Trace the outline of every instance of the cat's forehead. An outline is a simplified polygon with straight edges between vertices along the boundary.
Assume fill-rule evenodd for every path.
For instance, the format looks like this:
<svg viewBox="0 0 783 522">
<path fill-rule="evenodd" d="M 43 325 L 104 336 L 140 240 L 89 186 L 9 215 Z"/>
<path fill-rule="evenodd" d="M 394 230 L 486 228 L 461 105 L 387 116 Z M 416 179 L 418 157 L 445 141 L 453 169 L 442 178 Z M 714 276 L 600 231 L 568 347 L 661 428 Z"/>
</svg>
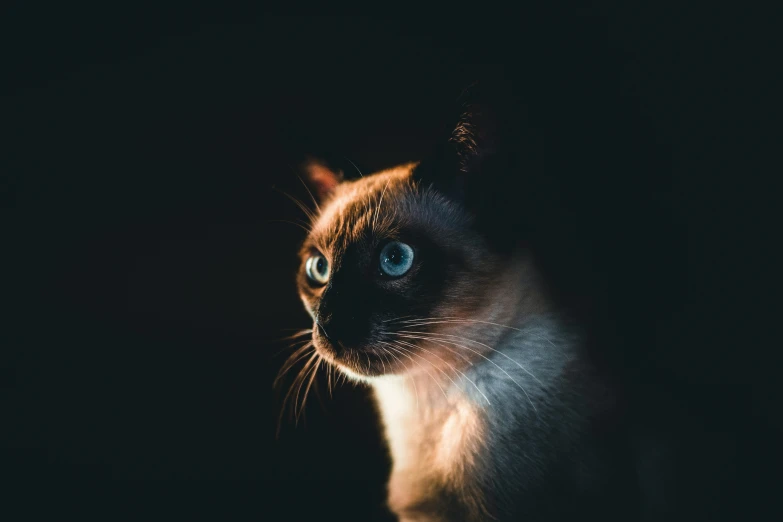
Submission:
<svg viewBox="0 0 783 522">
<path fill-rule="evenodd" d="M 325 250 L 329 250 L 357 239 L 369 231 L 380 234 L 389 232 L 394 223 L 393 214 L 403 198 L 412 193 L 411 173 L 417 164 L 411 163 L 346 182 L 339 185 L 330 199 L 321 204 L 321 211 L 314 221 L 309 239 L 314 244 Z"/>
</svg>

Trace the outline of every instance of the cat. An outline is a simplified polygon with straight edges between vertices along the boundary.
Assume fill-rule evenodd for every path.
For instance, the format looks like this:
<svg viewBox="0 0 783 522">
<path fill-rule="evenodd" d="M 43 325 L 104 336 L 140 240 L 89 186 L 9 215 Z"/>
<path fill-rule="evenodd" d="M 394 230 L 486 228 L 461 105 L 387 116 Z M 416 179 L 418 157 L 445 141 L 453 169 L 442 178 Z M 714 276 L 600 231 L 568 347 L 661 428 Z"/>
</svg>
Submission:
<svg viewBox="0 0 783 522">
<path fill-rule="evenodd" d="M 584 331 L 558 305 L 535 256 L 524 242 L 497 223 L 517 211 L 502 200 L 493 209 L 493 191 L 480 191 L 491 181 L 490 173 L 509 166 L 496 121 L 479 107 L 471 107 L 431 157 L 350 180 L 322 162 L 310 162 L 304 171 L 317 197 L 317 210 L 300 251 L 301 265 L 297 278 L 300 297 L 313 322 L 312 339 L 316 355 L 352 379 L 371 385 L 393 462 L 388 485 L 388 507 L 403 521 L 553 520 L 590 515 L 630 520 L 624 506 L 631 504 L 636 491 L 611 428 L 605 422 L 617 406 L 610 389 L 591 360 L 583 356 Z"/>
</svg>

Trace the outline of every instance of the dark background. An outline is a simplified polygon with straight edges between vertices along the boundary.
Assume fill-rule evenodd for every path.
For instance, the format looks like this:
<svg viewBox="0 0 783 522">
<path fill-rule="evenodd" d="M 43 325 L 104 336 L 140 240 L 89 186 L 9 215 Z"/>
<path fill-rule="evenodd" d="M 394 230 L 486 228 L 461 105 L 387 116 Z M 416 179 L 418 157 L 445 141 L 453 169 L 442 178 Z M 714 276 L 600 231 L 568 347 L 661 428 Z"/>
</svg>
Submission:
<svg viewBox="0 0 783 522">
<path fill-rule="evenodd" d="M 629 126 L 621 133 L 645 141 L 646 175 L 613 177 L 589 169 L 564 174 L 563 184 L 651 196 L 670 222 L 645 224 L 661 236 L 677 265 L 673 273 L 640 275 L 640 291 L 662 279 L 674 289 L 669 318 L 658 326 L 626 324 L 627 354 L 615 364 L 659 380 L 640 380 L 640 396 L 662 398 L 660 429 L 682 444 L 678 502 L 711 500 L 704 513 L 730 513 L 742 503 L 736 494 L 768 460 L 763 444 L 774 437 L 767 420 L 774 401 L 751 377 L 759 364 L 746 332 L 732 332 L 741 306 L 726 304 L 737 278 L 725 278 L 725 249 L 741 231 L 726 225 L 719 196 L 739 180 L 736 174 L 726 183 L 713 167 L 723 163 L 717 135 L 732 109 L 731 85 L 717 80 L 731 51 L 710 12 L 689 18 L 683 13 L 600 8 L 560 13 L 524 12 L 489 18 L 473 13 L 427 20 L 405 16 L 308 18 L 176 9 L 25 8 L 20 5 L 2 8 L 2 139 L 1 190 L 4 276 L 3 347 L 0 362 L 0 404 L 3 410 L 0 467 L 9 478 L 204 479 L 287 480 L 302 500 L 342 479 L 341 492 L 323 511 L 340 506 L 343 520 L 381 518 L 387 459 L 372 421 L 372 404 L 363 391 L 344 385 L 329 399 L 322 377 L 298 427 L 284 419 L 279 438 L 274 438 L 282 398 L 271 383 L 288 353 L 279 339 L 309 324 L 293 285 L 302 230 L 288 223 L 303 216 L 280 191 L 307 199 L 295 171 L 306 153 L 351 159 L 363 173 L 422 157 L 452 112 L 462 90 L 491 69 L 525 92 L 552 93 L 543 103 L 551 105 L 587 80 L 605 103 L 621 92 Z M 750 351 L 747 360 L 722 349 L 737 342 Z M 638 298 L 622 307 L 668 305 Z M 617 244 L 603 255 L 621 260 L 624 245 Z M 726 32 L 744 25 L 735 15 Z"/>
</svg>

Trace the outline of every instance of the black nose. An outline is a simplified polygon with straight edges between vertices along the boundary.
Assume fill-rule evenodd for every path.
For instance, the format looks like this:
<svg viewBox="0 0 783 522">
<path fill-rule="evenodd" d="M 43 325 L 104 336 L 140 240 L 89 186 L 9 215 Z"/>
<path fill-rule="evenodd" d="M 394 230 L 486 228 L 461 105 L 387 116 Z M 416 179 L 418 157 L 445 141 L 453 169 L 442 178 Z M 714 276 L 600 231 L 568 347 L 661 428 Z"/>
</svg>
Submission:
<svg viewBox="0 0 783 522">
<path fill-rule="evenodd" d="M 356 348 L 367 342 L 370 332 L 369 319 L 355 315 L 348 315 L 342 316 L 332 315 L 327 322 L 318 321 L 317 325 L 320 333 L 330 341 L 335 347 Z"/>
</svg>

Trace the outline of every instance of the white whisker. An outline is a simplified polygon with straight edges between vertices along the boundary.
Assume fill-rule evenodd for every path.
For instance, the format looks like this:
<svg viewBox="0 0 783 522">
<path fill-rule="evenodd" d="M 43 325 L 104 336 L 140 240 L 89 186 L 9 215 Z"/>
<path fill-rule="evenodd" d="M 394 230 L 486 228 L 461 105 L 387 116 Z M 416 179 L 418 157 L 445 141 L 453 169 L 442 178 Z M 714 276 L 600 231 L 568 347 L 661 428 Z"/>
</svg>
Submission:
<svg viewBox="0 0 783 522">
<path fill-rule="evenodd" d="M 508 359 L 529 375 L 544 388 L 544 384 L 539 379 L 521 364 L 506 354 L 483 343 L 465 337 L 448 334 L 436 334 L 442 336 L 449 337 L 468 342 L 471 342 L 482 346 L 493 352 L 498 354 Z M 427 334 L 428 332 L 406 330 L 402 330 L 398 333 Z"/>
<path fill-rule="evenodd" d="M 496 367 L 502 372 L 523 391 L 538 417 L 538 411 L 528 393 L 521 384 L 518 383 L 508 372 L 481 353 L 470 348 L 448 340 L 435 337 L 422 337 L 422 336 L 399 333 L 398 335 L 402 337 L 424 340 L 428 340 L 433 339 L 448 343 L 458 347 L 466 349 L 476 354 L 485 359 Z"/>
<path fill-rule="evenodd" d="M 390 178 L 386 183 L 379 199 L 376 209 L 374 218 L 371 229 L 376 231 L 378 218 L 379 217 L 380 209 L 385 193 L 391 180 Z"/>
<path fill-rule="evenodd" d="M 420 349 L 436 357 L 444 363 L 449 368 L 453 371 L 460 374 L 471 383 L 487 402 L 489 406 L 491 404 L 489 400 L 483 392 L 479 388 L 473 380 L 468 377 L 465 373 L 457 369 L 452 365 L 436 354 L 419 345 L 415 345 L 404 341 L 397 341 L 403 343 L 404 343 L 415 349 Z M 455 381 L 442 370 L 443 369 L 437 368 L 442 372 L 452 381 L 459 390 L 459 387 Z M 443 345 L 439 345 L 458 355 L 460 355 Z"/>
<path fill-rule="evenodd" d="M 312 354 L 308 353 L 298 359 L 293 364 L 310 355 L 311 357 L 310 361 L 301 368 L 297 374 L 285 395 L 282 402 L 276 431 L 276 437 L 279 437 L 283 416 L 286 410 L 286 407 L 293 391 L 297 384 L 303 378 L 306 369 L 309 363 L 316 354 L 313 348 Z"/>
<path fill-rule="evenodd" d="M 448 397 L 445 391 L 441 386 L 437 379 L 429 372 L 425 366 L 418 364 L 431 378 L 442 392 L 445 398 L 448 402 Z M 403 351 L 402 353 L 407 356 L 405 352 L 409 352 L 414 354 L 418 356 L 426 361 L 422 356 L 405 348 L 401 344 L 396 347 Z M 396 350 L 396 348 L 390 346 L 391 349 Z M 399 343 L 399 341 L 394 341 L 395 342 L 392 344 Z M 411 358 L 412 362 L 414 360 Z"/>
<path fill-rule="evenodd" d="M 303 366 L 304 375 L 303 379 L 299 383 L 294 399 L 294 414 L 296 419 L 296 423 L 298 423 L 299 413 L 297 412 L 297 408 L 299 401 L 299 397 L 301 389 L 311 370 L 311 366 L 318 355 L 315 351 L 312 355 L 308 360 L 304 367 Z"/>
<path fill-rule="evenodd" d="M 563 350 L 550 339 L 539 335 L 529 331 L 507 325 L 486 321 L 477 320 L 452 317 L 443 317 L 441 318 L 424 318 L 405 320 L 399 322 L 404 322 L 415 323 L 414 326 L 428 325 L 432 324 L 469 323 L 480 324 L 504 328 L 530 335 L 547 342 L 555 348 L 561 351 Z"/>
<path fill-rule="evenodd" d="M 304 351 L 307 351 L 308 348 L 314 348 L 311 342 L 309 342 L 303 346 L 299 348 L 290 355 L 284 364 L 279 371 L 277 376 L 273 382 L 273 386 L 276 386 L 287 372 L 300 361 L 309 355 L 309 352 L 297 358 L 296 359 L 297 355 Z"/>
<path fill-rule="evenodd" d="M 317 361 L 312 370 L 310 379 L 304 393 L 302 403 L 300 409 L 300 414 L 303 414 L 307 398 L 311 387 L 317 374 L 318 370 L 323 359 L 319 354 Z M 298 422 L 298 416 L 297 419 Z"/>
<path fill-rule="evenodd" d="M 400 362 L 406 369 L 408 374 L 408 378 L 410 378 L 413 384 L 416 397 L 417 413 L 419 410 L 419 396 L 418 391 L 415 380 L 410 374 L 410 371 L 407 366 L 399 357 L 396 357 Z M 381 340 L 381 344 L 386 346 L 392 349 L 390 343 L 382 342 Z M 392 356 L 391 352 L 389 352 Z M 411 361 L 415 363 L 415 361 Z"/>
<path fill-rule="evenodd" d="M 420 349 L 436 357 L 444 363 L 450 369 L 456 373 L 460 374 L 471 383 L 487 402 L 488 405 L 491 404 L 489 400 L 486 396 L 470 378 L 463 372 L 457 369 L 452 365 L 436 354 L 424 348 L 405 341 L 399 341 L 397 342 L 403 343 L 415 349 Z M 433 364 L 433 366 L 446 375 L 457 388 L 460 389 L 459 385 L 443 370 Z"/>
<path fill-rule="evenodd" d="M 307 191 L 313 203 L 318 211 L 318 212 L 322 212 L 321 211 L 320 207 L 316 199 L 312 193 L 310 189 L 301 177 L 297 175 L 297 177 Z"/>
</svg>

